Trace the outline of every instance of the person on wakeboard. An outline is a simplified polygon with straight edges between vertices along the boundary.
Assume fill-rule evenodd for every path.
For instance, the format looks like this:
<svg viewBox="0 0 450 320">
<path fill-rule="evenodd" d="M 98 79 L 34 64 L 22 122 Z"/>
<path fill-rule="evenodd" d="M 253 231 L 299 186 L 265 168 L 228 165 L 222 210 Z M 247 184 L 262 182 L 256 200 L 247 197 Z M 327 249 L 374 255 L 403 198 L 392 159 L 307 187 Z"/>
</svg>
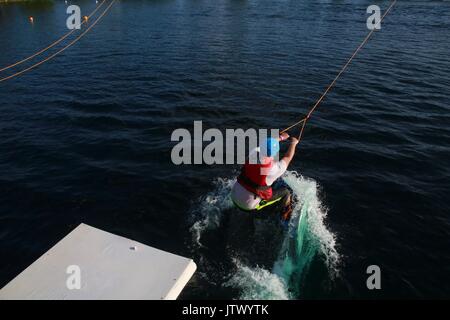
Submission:
<svg viewBox="0 0 450 320">
<path fill-rule="evenodd" d="M 298 140 L 291 136 L 289 150 L 279 162 L 274 159 L 280 149 L 279 141 L 286 141 L 289 137 L 288 133 L 283 133 L 277 138 L 268 138 L 266 142 L 250 152 L 250 157 L 253 151 L 259 153 L 253 158 L 257 159 L 256 164 L 251 164 L 248 159 L 242 168 L 241 172 L 231 191 L 231 198 L 236 207 L 247 212 L 255 212 L 274 204 L 282 204 L 281 220 L 284 224 L 289 221 L 292 212 L 291 197 L 291 191 L 287 186 L 277 181 L 284 173 L 287 169 L 294 156 Z"/>
</svg>

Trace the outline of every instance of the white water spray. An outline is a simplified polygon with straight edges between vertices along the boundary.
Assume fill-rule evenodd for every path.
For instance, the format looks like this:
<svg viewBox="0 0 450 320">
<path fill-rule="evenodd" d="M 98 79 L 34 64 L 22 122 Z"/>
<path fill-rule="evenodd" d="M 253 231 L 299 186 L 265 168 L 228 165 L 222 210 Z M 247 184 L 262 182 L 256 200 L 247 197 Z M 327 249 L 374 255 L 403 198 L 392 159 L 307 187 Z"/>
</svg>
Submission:
<svg viewBox="0 0 450 320">
<path fill-rule="evenodd" d="M 233 258 L 236 269 L 233 275 L 223 284 L 240 290 L 240 299 L 288 299 L 301 297 L 302 284 L 314 259 L 318 258 L 323 259 L 331 279 L 337 275 L 340 257 L 336 249 L 336 237 L 327 227 L 325 223 L 327 211 L 319 200 L 317 183 L 311 179 L 303 177 L 295 172 L 288 172 L 282 177 L 293 191 L 297 200 L 288 229 L 285 233 L 277 261 L 275 261 L 271 271 L 260 267 L 251 267 L 244 264 L 237 258 Z M 215 190 L 204 197 L 196 211 L 196 219 L 191 228 L 195 243 L 201 247 L 201 239 L 203 231 L 217 228 L 220 224 L 223 210 L 232 208 L 233 204 L 228 196 L 236 179 L 217 179 Z"/>
</svg>

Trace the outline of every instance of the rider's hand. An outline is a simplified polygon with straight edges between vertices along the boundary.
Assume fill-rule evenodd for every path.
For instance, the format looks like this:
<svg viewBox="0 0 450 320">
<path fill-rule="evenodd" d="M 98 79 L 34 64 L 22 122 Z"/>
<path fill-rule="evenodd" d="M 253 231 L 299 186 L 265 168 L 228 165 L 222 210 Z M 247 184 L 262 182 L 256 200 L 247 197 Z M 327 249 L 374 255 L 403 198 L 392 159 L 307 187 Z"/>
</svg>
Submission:
<svg viewBox="0 0 450 320">
<path fill-rule="evenodd" d="M 280 134 L 280 139 L 278 140 L 282 141 L 287 140 L 289 138 L 289 134 L 286 132 L 282 132 L 284 133 Z"/>
</svg>

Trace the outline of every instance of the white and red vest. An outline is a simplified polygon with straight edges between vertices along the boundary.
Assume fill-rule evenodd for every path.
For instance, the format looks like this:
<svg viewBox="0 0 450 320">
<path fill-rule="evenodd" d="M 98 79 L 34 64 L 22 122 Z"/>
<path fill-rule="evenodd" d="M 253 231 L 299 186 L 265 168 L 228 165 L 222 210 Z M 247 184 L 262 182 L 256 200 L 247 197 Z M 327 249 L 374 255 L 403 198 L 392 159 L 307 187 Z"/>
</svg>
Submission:
<svg viewBox="0 0 450 320">
<path fill-rule="evenodd" d="M 263 163 L 253 164 L 247 162 L 245 163 L 239 176 L 237 179 L 238 183 L 246 189 L 259 197 L 264 200 L 269 200 L 272 196 L 272 187 L 267 185 L 266 178 L 268 173 L 270 169 L 273 165 L 273 158 L 265 158 Z"/>
</svg>

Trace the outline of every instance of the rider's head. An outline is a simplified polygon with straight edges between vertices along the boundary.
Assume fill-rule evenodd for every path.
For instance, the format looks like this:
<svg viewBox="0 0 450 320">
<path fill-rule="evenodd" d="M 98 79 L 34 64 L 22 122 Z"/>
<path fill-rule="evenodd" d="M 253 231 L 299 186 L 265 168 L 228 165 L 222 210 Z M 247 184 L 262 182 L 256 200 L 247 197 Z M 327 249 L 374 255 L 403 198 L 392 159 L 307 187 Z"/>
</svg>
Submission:
<svg viewBox="0 0 450 320">
<path fill-rule="evenodd" d="M 274 138 L 268 138 L 265 145 L 264 143 L 261 147 L 261 149 L 262 153 L 268 157 L 275 157 L 278 152 L 279 152 L 280 148 L 279 144 L 279 140 Z"/>
</svg>

